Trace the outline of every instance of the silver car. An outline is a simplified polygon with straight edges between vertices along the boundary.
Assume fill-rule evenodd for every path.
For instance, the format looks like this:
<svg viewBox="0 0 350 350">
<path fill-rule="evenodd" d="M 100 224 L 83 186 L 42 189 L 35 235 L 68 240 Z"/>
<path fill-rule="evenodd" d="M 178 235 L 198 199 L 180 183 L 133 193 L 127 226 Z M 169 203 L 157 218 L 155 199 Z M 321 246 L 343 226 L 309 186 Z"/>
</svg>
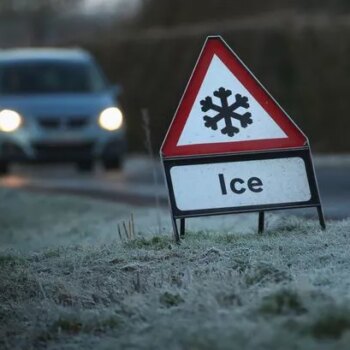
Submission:
<svg viewBox="0 0 350 350">
<path fill-rule="evenodd" d="M 92 57 L 85 51 L 73 49 L 18 49 L 0 51 L 0 173 L 6 173 L 11 162 L 31 161 L 49 162 L 54 161 L 75 162 L 80 170 L 92 170 L 95 161 L 100 159 L 107 169 L 119 168 L 126 150 L 125 123 L 123 115 L 116 100 L 117 94 L 117 87 L 110 86 Z"/>
</svg>

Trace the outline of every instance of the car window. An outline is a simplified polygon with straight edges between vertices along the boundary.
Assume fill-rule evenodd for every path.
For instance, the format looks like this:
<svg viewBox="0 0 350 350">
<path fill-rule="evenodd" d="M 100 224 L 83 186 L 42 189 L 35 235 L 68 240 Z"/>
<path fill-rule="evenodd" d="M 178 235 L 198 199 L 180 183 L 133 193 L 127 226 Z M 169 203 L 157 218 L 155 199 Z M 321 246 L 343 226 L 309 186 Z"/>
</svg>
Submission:
<svg viewBox="0 0 350 350">
<path fill-rule="evenodd" d="M 5 64 L 0 67 L 0 94 L 39 94 L 46 93 L 80 93 L 97 92 L 106 88 L 106 82 L 94 64 L 90 63 L 53 61 L 44 61 L 40 62 L 23 62 L 9 63 Z"/>
</svg>

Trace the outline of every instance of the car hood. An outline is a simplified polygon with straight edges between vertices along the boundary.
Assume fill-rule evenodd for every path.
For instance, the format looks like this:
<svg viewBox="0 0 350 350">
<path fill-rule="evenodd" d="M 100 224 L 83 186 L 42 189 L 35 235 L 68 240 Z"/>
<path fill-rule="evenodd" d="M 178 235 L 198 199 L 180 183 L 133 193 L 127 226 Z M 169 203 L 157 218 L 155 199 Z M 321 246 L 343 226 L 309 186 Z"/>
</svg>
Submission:
<svg viewBox="0 0 350 350">
<path fill-rule="evenodd" d="M 43 95 L 19 96 L 0 96 L 0 109 L 11 109 L 17 111 L 25 117 L 48 116 L 96 115 L 106 108 L 117 104 L 110 94 L 65 94 L 49 95 L 41 94 Z"/>
</svg>

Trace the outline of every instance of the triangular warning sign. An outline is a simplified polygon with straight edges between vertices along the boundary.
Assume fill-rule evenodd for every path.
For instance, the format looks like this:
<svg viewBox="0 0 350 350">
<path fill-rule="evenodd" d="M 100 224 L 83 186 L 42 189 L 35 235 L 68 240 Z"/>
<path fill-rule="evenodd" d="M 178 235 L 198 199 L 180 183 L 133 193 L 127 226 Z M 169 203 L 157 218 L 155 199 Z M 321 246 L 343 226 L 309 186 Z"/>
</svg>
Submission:
<svg viewBox="0 0 350 350">
<path fill-rule="evenodd" d="M 163 157 L 171 157 L 221 154 L 226 153 L 294 148 L 304 147 L 308 142 L 306 137 L 230 48 L 226 44 L 221 37 L 209 37 L 204 46 L 165 139 L 161 151 Z"/>
</svg>

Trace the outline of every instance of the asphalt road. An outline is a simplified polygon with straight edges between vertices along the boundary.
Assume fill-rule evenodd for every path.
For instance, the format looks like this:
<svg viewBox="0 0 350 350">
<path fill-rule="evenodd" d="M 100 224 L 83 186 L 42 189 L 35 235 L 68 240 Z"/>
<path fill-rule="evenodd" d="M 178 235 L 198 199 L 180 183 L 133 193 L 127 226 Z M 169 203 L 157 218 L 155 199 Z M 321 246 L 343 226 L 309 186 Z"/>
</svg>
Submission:
<svg viewBox="0 0 350 350">
<path fill-rule="evenodd" d="M 323 204 L 326 217 L 337 219 L 346 218 L 350 216 L 350 166 L 336 165 L 338 166 L 317 166 L 315 170 L 318 181 L 321 198 Z"/>
<path fill-rule="evenodd" d="M 134 155 L 128 158 L 123 171 L 105 172 L 98 167 L 94 173 L 88 174 L 78 173 L 73 166 L 65 165 L 24 166 L 14 166 L 10 175 L 0 178 L 0 187 L 16 188 L 28 191 L 38 191 L 50 193 L 66 193 L 93 197 L 136 205 L 154 206 L 158 200 L 160 205 L 167 206 L 167 194 L 159 161 L 152 163 L 147 157 Z M 331 219 L 342 219 L 350 216 L 350 156 L 338 156 L 336 157 L 316 157 L 315 161 L 316 175 L 318 179 L 320 192 L 326 218 Z M 316 216 L 316 210 L 312 209 L 292 210 L 296 215 Z"/>
</svg>

